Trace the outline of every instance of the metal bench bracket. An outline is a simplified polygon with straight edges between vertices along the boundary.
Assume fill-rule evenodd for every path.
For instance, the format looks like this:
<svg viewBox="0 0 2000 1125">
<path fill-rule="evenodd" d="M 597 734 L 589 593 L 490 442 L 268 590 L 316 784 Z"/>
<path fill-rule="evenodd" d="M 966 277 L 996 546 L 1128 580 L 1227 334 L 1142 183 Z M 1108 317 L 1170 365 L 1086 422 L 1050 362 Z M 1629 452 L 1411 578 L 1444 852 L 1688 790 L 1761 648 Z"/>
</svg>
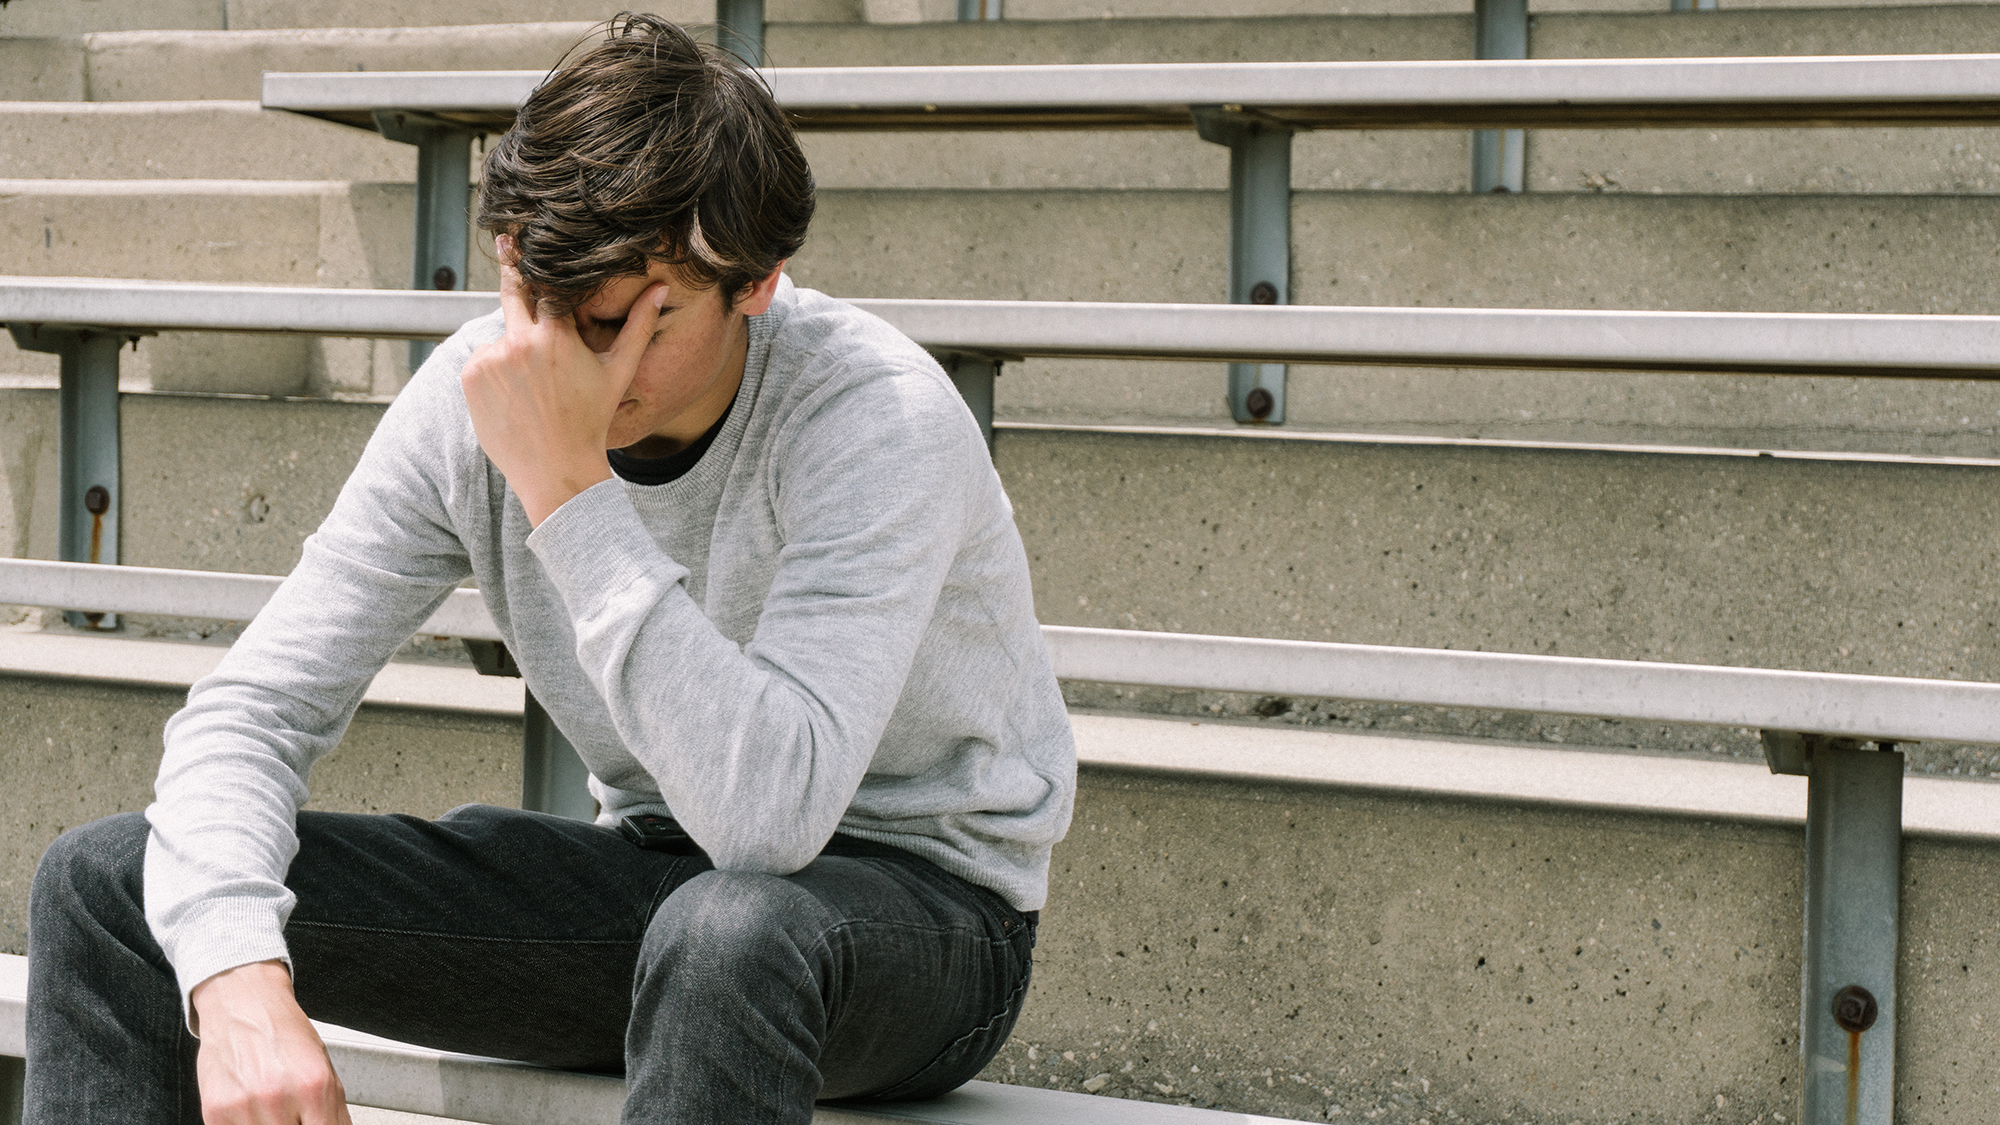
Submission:
<svg viewBox="0 0 2000 1125">
<path fill-rule="evenodd" d="M 1519 193 L 1525 189 L 1525 130 L 1475 130 L 1472 139 L 1471 187 L 1474 193 Z M 1528 57 L 1528 0 L 1475 0 L 1475 58 L 1480 59 L 1524 59 Z"/>
<path fill-rule="evenodd" d="M 1865 751 L 1858 740 L 1767 730 L 1762 737 L 1774 773 L 1804 773 L 1808 777 L 1804 946 L 1800 1042 L 1805 1071 L 1804 1125 L 1890 1125 L 1893 1115 L 1896 1037 L 1896 968 L 1899 934 L 1901 812 L 1904 759 L 1891 742 Z"/>
<path fill-rule="evenodd" d="M 9 324 L 10 333 L 20 350 L 57 354 L 61 358 L 58 409 L 58 559 L 62 561 L 116 564 L 119 560 L 120 461 L 119 350 L 133 333 L 86 327 Z M 66 621 L 75 628 L 109 630 L 118 627 L 115 614 L 66 611 Z"/>
<path fill-rule="evenodd" d="M 718 44 L 753 66 L 764 66 L 763 49 L 763 35 L 765 19 L 764 0 L 716 0 Z"/>
<path fill-rule="evenodd" d="M 375 110 L 373 115 L 378 130 L 386 139 L 415 145 L 418 149 L 412 289 L 462 292 L 465 288 L 468 254 L 468 212 L 471 198 L 470 147 L 475 130 L 428 115 L 400 110 Z M 409 363 L 413 373 L 437 346 L 430 341 L 412 341 L 409 345 Z"/>
<path fill-rule="evenodd" d="M 958 352 L 932 353 L 950 377 L 979 424 L 990 454 L 993 440 L 994 385 L 1003 364 L 997 357 Z"/>
<path fill-rule="evenodd" d="M 595 819 L 598 805 L 588 789 L 589 770 L 531 691 L 525 692 L 522 770 L 522 808 L 586 821 Z M 465 638 L 461 639 L 480 675 L 521 678 L 519 667 L 506 646 L 499 641 Z"/>
<path fill-rule="evenodd" d="M 1193 112 L 1198 134 L 1204 139 L 1230 148 L 1230 220 L 1228 301 L 1235 304 L 1283 305 L 1289 303 L 1291 224 L 1291 126 L 1230 106 L 1194 108 Z M 1227 395 L 1236 422 L 1278 424 L 1285 420 L 1285 364 L 1230 363 Z"/>
</svg>

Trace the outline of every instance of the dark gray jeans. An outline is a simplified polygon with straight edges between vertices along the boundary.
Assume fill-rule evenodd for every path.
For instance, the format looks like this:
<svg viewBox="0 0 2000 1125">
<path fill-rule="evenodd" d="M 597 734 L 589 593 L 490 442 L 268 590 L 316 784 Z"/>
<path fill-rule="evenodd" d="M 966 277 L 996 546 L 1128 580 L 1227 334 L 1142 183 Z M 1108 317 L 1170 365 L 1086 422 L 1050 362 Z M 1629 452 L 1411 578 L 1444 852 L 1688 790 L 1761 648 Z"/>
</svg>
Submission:
<svg viewBox="0 0 2000 1125">
<path fill-rule="evenodd" d="M 1026 993 L 1034 918 L 903 850 L 840 836 L 806 869 L 786 877 L 714 871 L 705 859 L 640 850 L 610 829 L 523 811 L 467 805 L 433 822 L 411 817 L 302 812 L 299 851 L 286 880 L 299 899 L 285 932 L 299 1001 L 311 1017 L 419 1045 L 628 1077 L 627 1123 L 808 1123 L 816 1099 L 906 1099 L 936 1096 L 974 1076 L 1006 1040 Z M 119 815 L 64 834 L 46 853 L 32 885 L 26 1125 L 200 1121 L 193 1038 L 185 1030 L 176 982 L 142 915 L 142 865 L 148 826 L 139 814 Z"/>
</svg>

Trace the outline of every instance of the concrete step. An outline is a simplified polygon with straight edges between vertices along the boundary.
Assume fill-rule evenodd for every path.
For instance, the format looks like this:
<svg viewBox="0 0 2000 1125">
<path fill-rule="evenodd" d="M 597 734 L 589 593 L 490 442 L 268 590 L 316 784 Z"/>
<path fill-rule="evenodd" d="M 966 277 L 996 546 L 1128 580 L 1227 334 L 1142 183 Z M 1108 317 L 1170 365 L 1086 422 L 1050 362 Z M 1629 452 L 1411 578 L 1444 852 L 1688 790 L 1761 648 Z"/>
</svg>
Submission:
<svg viewBox="0 0 2000 1125">
<path fill-rule="evenodd" d="M 2000 641 L 1989 556 L 1965 530 L 2000 523 L 1994 467 L 1553 450 L 1000 430 L 995 459 L 1016 508 L 1044 623 L 2000 681 Z M 124 396 L 123 562 L 139 565 L 284 574 L 335 496 L 382 407 L 361 403 L 267 401 L 136 394 Z M 0 546 L 16 557 L 52 557 L 54 530 L 54 393 L 0 391 L 0 466 L 7 503 L 0 505 Z"/>
<path fill-rule="evenodd" d="M 1712 1121 L 1718 1095 L 1735 1120 L 1795 1118 L 1803 785 L 1748 764 L 1080 713 L 1073 718 L 1082 762 L 1076 821 L 1056 853 L 1030 1002 L 1008 1045 L 982 1077 L 1017 1084 L 1320 1121 L 1343 1116 L 1446 1120 L 1611 1118 L 1642 1096 L 1659 1122 Z M 147 802 L 160 728 L 196 668 L 168 672 L 215 649 L 0 633 L 0 706 L 24 751 L 0 759 L 0 807 L 13 830 L 0 840 L 0 951 L 20 952 L 26 875 L 39 851 L 65 827 Z M 1899 1094 L 1906 1104 L 1955 1106 L 2000 1079 L 1982 1038 L 1960 1032 L 1993 1007 L 2000 966 L 1980 894 L 2000 862 L 1992 826 L 2000 787 L 1913 778 L 1907 784 Z M 474 711 L 446 698 L 421 707 L 366 704 L 342 747 L 314 771 L 315 807 L 433 815 L 461 799 L 511 803 L 518 729 L 500 707 Z M 1977 1121 L 1983 1102 L 1975 1109 L 1926 1116 L 1951 1123 Z M 109 665 L 141 670 L 116 682 L 86 669 Z"/>
<path fill-rule="evenodd" d="M 1531 133 L 1526 177 L 1535 192 L 1710 194 L 1989 194 L 2000 190 L 2000 151 L 1985 129 L 1640 131 L 1554 130 Z M 344 179 L 365 182 L 407 182 L 414 177 L 414 149 L 356 129 L 261 109 L 247 101 L 135 102 L 0 102 L 0 179 Z M 811 133 L 802 138 L 821 189 L 1044 190 L 1226 190 L 1227 151 L 1188 134 L 1147 131 L 918 134 Z M 1295 137 L 1293 184 L 1300 191 L 1377 190 L 1452 193 L 1466 189 L 1468 138 L 1455 131 L 1328 132 Z"/>
<path fill-rule="evenodd" d="M 0 273 L 227 281 L 288 285 L 407 288 L 413 229 L 414 188 L 407 184 L 356 184 L 339 181 L 157 180 L 0 180 Z M 158 389 L 279 395 L 390 394 L 406 379 L 406 346 L 399 343 L 281 337 L 169 334 L 144 342 L 124 360 L 124 372 L 135 384 Z M 18 352 L 9 341 L 0 344 L 0 376 L 45 380 L 56 373 L 53 356 Z M 473 255 L 467 284 L 488 290 L 498 285 L 490 256 Z"/>
<path fill-rule="evenodd" d="M 393 143 L 366 131 L 291 114 L 265 111 L 253 101 L 97 102 L 26 101 L 0 104 L 0 180 L 162 180 L 339 180 L 372 183 L 414 182 L 416 167 L 415 146 Z"/>
<path fill-rule="evenodd" d="M 1986 267 L 2000 232 L 1981 198 L 1929 196 L 1518 196 L 1332 192 L 1298 194 L 1294 203 L 1293 299 L 1299 303 L 1942 313 L 1992 313 Z M 2000 457 L 2000 388 L 1984 382 L 1299 368 L 1287 426 L 1297 430 Z M 1221 192 L 1120 191 L 824 192 L 813 236 L 791 269 L 799 283 L 850 296 L 1207 302 L 1223 297 L 1226 206 Z M 0 206 L 0 273 L 403 287 L 410 236 L 408 185 L 130 180 L 10 182 Z M 142 343 L 126 362 L 137 386 L 275 394 L 388 394 L 400 385 L 402 345 L 244 337 L 170 336 Z M 1219 424 L 1223 418 L 1220 365 L 1039 361 L 1010 366 L 998 390 L 1004 419 L 1048 423 Z M 0 348 L 0 375 L 48 380 L 54 360 Z M 497 284 L 484 252 L 472 257 L 472 287 Z"/>
<path fill-rule="evenodd" d="M 0 39 L 0 100 L 116 101 L 255 100 L 261 96 L 261 74 L 267 70 L 545 69 L 590 31 L 588 21 L 446 27 L 224 31 L 129 31 L 63 37 Z"/>
</svg>

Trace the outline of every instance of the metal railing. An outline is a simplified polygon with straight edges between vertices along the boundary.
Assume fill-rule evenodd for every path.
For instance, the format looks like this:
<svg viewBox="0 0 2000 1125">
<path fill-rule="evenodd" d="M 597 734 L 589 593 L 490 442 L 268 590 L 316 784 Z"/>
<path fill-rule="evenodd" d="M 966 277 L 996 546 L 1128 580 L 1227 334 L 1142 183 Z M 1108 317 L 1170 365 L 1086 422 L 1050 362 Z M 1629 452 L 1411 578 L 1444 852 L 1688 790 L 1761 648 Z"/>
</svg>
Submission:
<svg viewBox="0 0 2000 1125">
<path fill-rule="evenodd" d="M 1188 129 L 1231 150 L 1228 302 L 1282 306 L 1290 302 L 1290 164 L 1293 133 L 1321 129 L 1475 129 L 1474 190 L 1520 190 L 1524 127 L 1662 127 L 1958 125 L 2000 123 L 2000 55 L 1534 60 L 1515 57 L 1463 61 L 772 68 L 761 73 L 798 128 L 807 130 Z M 465 231 L 449 219 L 467 210 L 466 147 L 472 134 L 503 131 L 543 75 L 540 71 L 267 73 L 263 105 L 372 129 L 420 147 L 414 288 L 460 289 L 466 273 Z M 1235 362 L 1228 369 L 1228 398 L 1237 423 L 1282 423 L 1286 415 L 1285 368 L 1279 362 Z M 1481 4 L 1482 54 L 1525 54 L 1525 5 Z M 414 343 L 413 363 L 428 351 Z"/>
</svg>

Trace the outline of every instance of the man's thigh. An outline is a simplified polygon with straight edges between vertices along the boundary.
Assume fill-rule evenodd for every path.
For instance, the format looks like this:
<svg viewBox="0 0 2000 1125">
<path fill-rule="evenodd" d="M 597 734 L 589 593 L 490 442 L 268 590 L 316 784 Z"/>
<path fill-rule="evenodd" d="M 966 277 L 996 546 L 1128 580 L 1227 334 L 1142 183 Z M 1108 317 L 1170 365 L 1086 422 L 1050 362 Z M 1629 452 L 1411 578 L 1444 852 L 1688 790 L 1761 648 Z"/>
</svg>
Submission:
<svg viewBox="0 0 2000 1125">
<path fill-rule="evenodd" d="M 705 860 L 640 850 L 611 829 L 546 815 L 486 806 L 466 806 L 431 822 L 412 817 L 302 812 L 299 818 L 300 849 L 286 880 L 299 899 L 286 929 L 300 1003 L 313 1018 L 427 1046 L 573 1069 L 620 1070 L 635 963 L 649 920 L 675 887 L 709 867 Z"/>
<path fill-rule="evenodd" d="M 1027 919 L 996 896 L 903 852 L 837 837 L 829 852 L 795 874 L 777 877 L 715 871 L 697 877 L 668 899 L 655 922 L 655 936 L 677 933 L 711 947 L 701 963 L 681 965 L 698 978 L 739 977 L 738 989 L 750 1005 L 797 1002 L 797 1017 L 818 1041 L 819 1097 L 919 1097 L 951 1089 L 976 1073 L 1005 1040 L 1028 982 L 1033 935 Z M 812 979 L 789 980 L 788 965 L 797 962 Z M 680 1022 L 668 1009 L 655 1016 L 670 1025 Z M 663 1001 L 689 1001 L 670 987 Z M 759 998 L 759 988 L 788 994 Z"/>
</svg>

